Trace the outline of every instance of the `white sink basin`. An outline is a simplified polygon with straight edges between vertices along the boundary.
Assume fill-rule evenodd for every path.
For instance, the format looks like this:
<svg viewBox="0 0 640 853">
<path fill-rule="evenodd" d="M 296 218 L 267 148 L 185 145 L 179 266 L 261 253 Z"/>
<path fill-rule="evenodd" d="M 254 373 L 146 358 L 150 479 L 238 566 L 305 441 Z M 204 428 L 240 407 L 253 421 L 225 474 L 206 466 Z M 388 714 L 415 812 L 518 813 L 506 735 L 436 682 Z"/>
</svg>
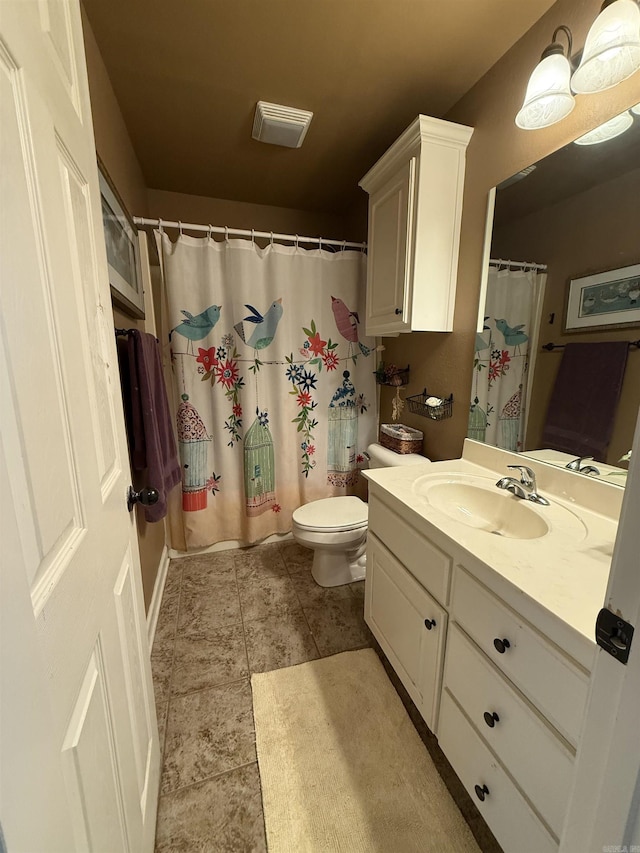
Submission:
<svg viewBox="0 0 640 853">
<path fill-rule="evenodd" d="M 537 539 L 554 532 L 569 534 L 573 542 L 583 539 L 587 532 L 579 518 L 556 502 L 547 507 L 528 502 L 496 487 L 495 480 L 475 475 L 455 473 L 450 475 L 423 475 L 412 484 L 414 493 L 423 497 L 429 504 L 455 521 L 473 529 L 511 539 Z"/>
</svg>

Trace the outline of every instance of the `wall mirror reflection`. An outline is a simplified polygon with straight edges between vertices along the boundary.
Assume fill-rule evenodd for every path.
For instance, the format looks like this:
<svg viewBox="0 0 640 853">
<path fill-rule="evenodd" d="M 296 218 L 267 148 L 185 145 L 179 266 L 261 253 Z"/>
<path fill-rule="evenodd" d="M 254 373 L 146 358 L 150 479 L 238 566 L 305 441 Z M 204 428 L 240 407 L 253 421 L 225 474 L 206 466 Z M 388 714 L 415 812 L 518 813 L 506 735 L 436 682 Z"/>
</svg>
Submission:
<svg viewBox="0 0 640 853">
<path fill-rule="evenodd" d="M 623 486 L 640 400 L 640 347 L 640 293 L 640 116 L 635 116 L 631 127 L 619 137 L 592 146 L 572 143 L 508 179 L 496 188 L 490 252 L 486 252 L 486 293 L 482 297 L 474 359 L 468 437 L 528 455 Z"/>
</svg>

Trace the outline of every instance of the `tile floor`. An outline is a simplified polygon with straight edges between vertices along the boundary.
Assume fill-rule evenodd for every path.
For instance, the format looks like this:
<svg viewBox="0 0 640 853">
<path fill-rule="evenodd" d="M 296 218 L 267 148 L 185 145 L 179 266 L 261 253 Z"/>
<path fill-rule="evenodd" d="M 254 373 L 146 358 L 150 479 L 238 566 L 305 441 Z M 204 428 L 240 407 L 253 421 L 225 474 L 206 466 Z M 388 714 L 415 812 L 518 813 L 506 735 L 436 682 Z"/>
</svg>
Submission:
<svg viewBox="0 0 640 853">
<path fill-rule="evenodd" d="M 483 851 L 500 850 L 399 682 L 385 660 L 363 619 L 364 582 L 331 589 L 317 587 L 310 574 L 312 553 L 291 541 L 174 560 L 170 564 L 151 657 L 163 762 L 156 839 L 156 853 L 246 853 L 266 850 L 260 783 L 256 756 L 250 680 L 251 673 L 289 666 L 344 651 L 370 646 L 376 648 L 437 766 L 473 830 Z"/>
</svg>

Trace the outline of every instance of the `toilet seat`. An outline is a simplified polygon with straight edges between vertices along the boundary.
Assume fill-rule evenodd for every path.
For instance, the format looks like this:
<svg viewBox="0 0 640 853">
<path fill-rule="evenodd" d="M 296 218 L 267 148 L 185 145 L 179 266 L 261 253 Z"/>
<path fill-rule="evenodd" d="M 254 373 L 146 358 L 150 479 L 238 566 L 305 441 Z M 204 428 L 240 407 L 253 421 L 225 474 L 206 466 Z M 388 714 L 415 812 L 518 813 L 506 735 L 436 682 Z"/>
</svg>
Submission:
<svg viewBox="0 0 640 853">
<path fill-rule="evenodd" d="M 315 531 L 340 531 L 355 530 L 367 527 L 368 519 L 368 506 L 357 497 L 349 496 L 338 496 L 314 501 L 295 510 L 292 517 L 294 523 L 302 530 Z"/>
</svg>

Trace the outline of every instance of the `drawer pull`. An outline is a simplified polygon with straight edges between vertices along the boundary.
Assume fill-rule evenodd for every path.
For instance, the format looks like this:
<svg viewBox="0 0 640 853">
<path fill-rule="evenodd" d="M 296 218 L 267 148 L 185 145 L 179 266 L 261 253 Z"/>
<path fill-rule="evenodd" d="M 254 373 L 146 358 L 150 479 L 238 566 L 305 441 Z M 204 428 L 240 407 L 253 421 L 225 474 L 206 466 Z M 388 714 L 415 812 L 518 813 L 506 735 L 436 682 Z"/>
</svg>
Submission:
<svg viewBox="0 0 640 853">
<path fill-rule="evenodd" d="M 396 308 L 395 310 L 395 314 L 398 315 L 402 314 L 402 308 Z"/>
<path fill-rule="evenodd" d="M 435 619 L 425 619 L 424 621 L 425 627 L 429 630 L 430 630 L 434 627 L 436 627 L 436 623 Z"/>
<path fill-rule="evenodd" d="M 485 797 L 489 795 L 489 790 L 485 783 L 481 786 L 475 784 L 474 788 L 476 795 L 481 802 L 484 802 Z"/>
<path fill-rule="evenodd" d="M 510 648 L 510 643 L 507 638 L 501 639 L 497 638 L 493 640 L 493 644 L 498 653 L 504 654 L 506 650 Z"/>
<path fill-rule="evenodd" d="M 490 712 L 486 711 L 483 715 L 486 725 L 491 728 L 495 727 L 495 723 L 500 721 L 499 715 L 495 712 Z"/>
</svg>

